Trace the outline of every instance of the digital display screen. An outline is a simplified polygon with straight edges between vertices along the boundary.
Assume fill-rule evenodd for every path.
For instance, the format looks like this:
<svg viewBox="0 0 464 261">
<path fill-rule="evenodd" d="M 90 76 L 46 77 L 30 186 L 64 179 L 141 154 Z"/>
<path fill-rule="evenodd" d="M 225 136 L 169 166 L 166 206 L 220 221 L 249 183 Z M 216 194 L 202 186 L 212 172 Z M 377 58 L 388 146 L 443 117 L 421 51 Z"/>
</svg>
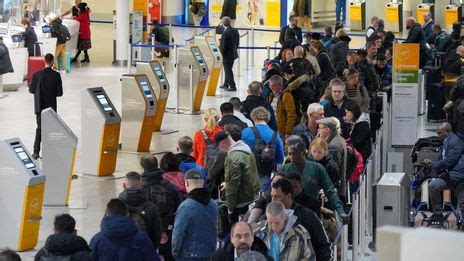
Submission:
<svg viewBox="0 0 464 261">
<path fill-rule="evenodd" d="M 166 81 L 160 67 L 159 68 L 158 64 L 153 64 L 154 69 L 157 76 L 163 87 L 163 89 L 164 89 L 168 88 L 166 86 Z"/>
<path fill-rule="evenodd" d="M 51 26 L 47 25 L 43 25 L 45 26 L 42 26 L 42 33 L 51 33 Z"/>
<path fill-rule="evenodd" d="M 33 162 L 29 157 L 25 151 L 23 147 L 15 147 L 14 150 L 17 155 L 19 158 L 23 163 L 27 169 L 30 169 L 35 168 L 35 164 Z"/>
<path fill-rule="evenodd" d="M 204 63 L 202 59 L 202 57 L 199 51 L 200 50 L 195 49 L 194 52 L 195 57 L 200 64 L 201 65 Z"/>
<path fill-rule="evenodd" d="M 22 42 L 22 36 L 20 35 L 12 35 L 11 38 L 12 38 L 12 42 L 16 43 L 21 42 Z"/>
<path fill-rule="evenodd" d="M 148 99 L 153 98 L 153 96 L 148 85 L 147 81 L 142 80 L 141 79 L 140 84 L 143 90 L 145 95 Z"/>
<path fill-rule="evenodd" d="M 113 110 L 111 106 L 108 102 L 107 98 L 103 95 L 96 95 L 97 98 L 102 106 L 105 112 L 106 111 L 111 111 Z"/>
</svg>

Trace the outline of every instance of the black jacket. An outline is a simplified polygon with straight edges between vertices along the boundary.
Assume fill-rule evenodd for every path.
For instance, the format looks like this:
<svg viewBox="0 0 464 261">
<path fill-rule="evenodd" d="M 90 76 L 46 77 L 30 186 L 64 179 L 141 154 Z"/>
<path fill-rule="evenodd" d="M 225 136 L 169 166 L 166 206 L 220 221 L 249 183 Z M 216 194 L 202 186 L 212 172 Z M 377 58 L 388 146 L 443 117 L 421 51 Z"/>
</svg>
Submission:
<svg viewBox="0 0 464 261">
<path fill-rule="evenodd" d="M 340 40 L 339 41 L 331 45 L 330 49 L 330 53 L 331 63 L 335 69 L 338 65 L 340 65 L 344 66 L 346 62 L 346 58 L 349 51 L 349 43 L 351 42 L 351 38 L 349 37 L 339 37 L 341 38 L 335 38 Z"/>
<path fill-rule="evenodd" d="M 232 243 L 228 242 L 224 247 L 219 249 L 214 252 L 211 258 L 212 261 L 235 261 L 234 257 L 235 253 L 235 249 Z M 256 236 L 254 236 L 254 240 L 250 250 L 255 251 L 260 253 L 264 256 L 269 260 L 274 260 L 268 256 L 268 249 L 266 245 L 261 239 Z"/>
<path fill-rule="evenodd" d="M 13 69 L 9 54 L 8 48 L 6 46 L 3 42 L 3 41 L 0 37 L 0 75 L 2 75 L 6 73 L 10 73 L 13 72 Z"/>
<path fill-rule="evenodd" d="M 347 100 L 349 99 L 345 96 L 344 95 L 342 104 L 340 108 L 334 104 L 333 100 L 331 98 L 329 103 L 327 103 L 324 107 L 324 116 L 327 117 L 336 117 L 340 122 L 340 126 L 342 131 L 342 135 L 343 137 L 347 137 L 349 133 L 349 128 L 348 126 L 343 119 L 346 113 L 345 111 L 345 107 Z"/>
<path fill-rule="evenodd" d="M 409 31 L 407 39 L 403 42 L 406 43 L 417 43 L 420 45 L 420 49 L 423 50 L 427 49 L 426 48 L 426 37 L 424 31 L 419 23 L 415 23 L 411 28 Z"/>
<path fill-rule="evenodd" d="M 84 261 L 91 260 L 90 255 L 90 249 L 86 241 L 81 237 L 75 234 L 61 233 L 59 234 L 54 234 L 50 235 L 47 239 L 44 247 L 38 251 L 34 259 L 35 261 L 46 260 L 50 259 L 54 257 L 61 256 L 70 256 L 72 261 Z"/>
<path fill-rule="evenodd" d="M 222 10 L 220 18 L 221 19 L 226 16 L 232 19 L 236 19 L 236 14 L 237 0 L 225 0 L 223 3 Z"/>
<path fill-rule="evenodd" d="M 319 161 L 314 160 L 313 156 L 308 156 L 308 160 L 316 162 L 324 166 L 335 188 L 339 189 L 341 180 L 340 179 L 340 169 L 339 165 L 335 162 L 330 155 L 328 155 L 321 160 Z"/>
<path fill-rule="evenodd" d="M 50 23 L 51 29 L 51 37 L 57 39 L 57 44 L 63 44 L 67 43 L 65 42 L 60 41 L 60 37 L 58 37 L 60 31 L 60 27 L 64 25 L 62 25 L 62 20 L 59 18 L 56 19 Z"/>
<path fill-rule="evenodd" d="M 227 156 L 227 152 L 219 151 L 217 155 L 215 160 L 211 166 L 207 171 L 208 176 L 207 185 L 208 189 L 211 194 L 213 199 L 218 199 L 219 193 L 218 187 L 219 187 L 222 182 L 224 182 L 225 178 L 224 164 Z"/>
<path fill-rule="evenodd" d="M 25 32 L 22 33 L 22 37 L 25 43 L 25 46 L 28 50 L 28 56 L 39 56 L 41 55 L 40 48 L 37 44 L 36 46 L 37 40 L 37 36 L 33 27 L 32 26 L 28 26 L 27 28 L 26 26 Z M 35 51 L 34 48 L 37 48 Z"/>
<path fill-rule="evenodd" d="M 294 48 L 300 45 L 301 45 L 301 43 L 297 38 L 293 37 L 288 37 L 290 38 L 286 39 L 282 45 L 282 49 L 281 50 L 289 49 L 294 50 Z"/>
<path fill-rule="evenodd" d="M 222 117 L 218 123 L 219 126 L 223 127 L 227 124 L 233 124 L 237 126 L 242 130 L 248 127 L 248 125 L 240 120 L 239 118 L 233 115 L 224 115 Z"/>
<path fill-rule="evenodd" d="M 57 113 L 57 102 L 56 98 L 63 96 L 62 82 L 60 74 L 51 68 L 47 67 L 41 71 L 37 72 L 33 75 L 31 85 L 29 88 L 29 92 L 34 94 L 35 108 L 35 113 L 38 114 L 43 110 L 50 107 L 54 109 Z"/>
<path fill-rule="evenodd" d="M 223 56 L 224 63 L 225 62 L 231 62 L 238 58 L 238 50 L 240 38 L 240 36 L 238 32 L 239 31 L 232 27 L 227 27 L 224 31 L 221 37 L 220 44 L 220 49 Z"/>
<path fill-rule="evenodd" d="M 147 199 L 145 191 L 138 189 L 126 189 L 119 194 L 119 198 L 127 204 L 130 210 L 139 213 L 144 212 L 146 219 L 144 219 L 146 227 L 146 232 L 152 241 L 156 248 L 159 248 L 161 236 L 162 224 L 159 210 L 157 206 L 153 203 Z"/>
<path fill-rule="evenodd" d="M 195 158 L 190 155 L 183 153 L 177 153 L 176 156 L 180 161 L 181 162 L 191 163 L 195 163 L 196 162 Z"/>
<path fill-rule="evenodd" d="M 277 125 L 275 115 L 275 113 L 271 105 L 261 96 L 252 95 L 248 95 L 244 101 L 242 103 L 242 112 L 248 119 L 252 120 L 250 115 L 251 115 L 252 110 L 260 106 L 264 107 L 265 108 L 271 113 L 271 117 L 269 123 L 268 121 L 268 126 L 275 131 L 277 130 Z"/>
<path fill-rule="evenodd" d="M 279 39 L 279 43 L 283 46 L 285 41 L 285 37 L 287 29 L 291 27 L 289 25 L 285 25 L 287 26 L 282 27 L 280 31 Z M 302 30 L 300 27 L 296 26 L 293 28 L 295 31 L 297 40 L 301 43 L 303 42 L 302 31 Z"/>
<path fill-rule="evenodd" d="M 334 71 L 334 70 L 331 63 L 330 58 L 326 52 L 322 51 L 317 55 L 316 59 L 317 58 L 321 71 L 321 73 L 319 76 L 320 79 L 324 82 L 328 82 L 333 77 Z"/>
<path fill-rule="evenodd" d="M 371 137 L 370 132 L 370 127 L 368 122 L 366 121 L 362 121 L 355 123 L 351 132 L 350 137 L 350 142 L 353 146 L 357 150 L 360 152 L 363 157 L 364 163 L 367 160 L 371 153 L 372 147 Z"/>
</svg>

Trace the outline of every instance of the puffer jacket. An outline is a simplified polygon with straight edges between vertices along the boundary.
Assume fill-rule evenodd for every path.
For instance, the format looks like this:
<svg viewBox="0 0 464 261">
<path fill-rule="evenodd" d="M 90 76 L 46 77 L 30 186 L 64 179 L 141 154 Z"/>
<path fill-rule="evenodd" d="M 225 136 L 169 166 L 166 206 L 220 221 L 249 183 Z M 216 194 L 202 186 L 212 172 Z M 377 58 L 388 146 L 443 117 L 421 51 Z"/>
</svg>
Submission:
<svg viewBox="0 0 464 261">
<path fill-rule="evenodd" d="M 464 144 L 462 140 L 457 136 L 453 133 L 450 133 L 448 137 L 444 140 L 442 149 L 439 155 L 442 155 L 438 161 L 433 162 L 433 167 L 438 173 L 449 172 L 450 181 L 452 185 L 457 185 L 464 181 Z"/>
<path fill-rule="evenodd" d="M 296 109 L 296 113 L 298 117 L 297 120 L 301 119 L 302 114 L 305 113 L 310 103 L 316 102 L 316 94 L 314 90 L 310 84 L 310 77 L 306 74 L 299 76 L 299 77 L 295 76 L 288 80 L 288 84 L 287 88 L 290 89 L 294 99 Z"/>
<path fill-rule="evenodd" d="M 279 236 L 280 242 L 280 260 L 315 260 L 315 253 L 311 244 L 311 239 L 309 234 L 307 230 L 301 225 L 297 223 L 297 218 L 294 214 L 294 210 L 286 210 L 286 217 L 285 226 L 283 230 Z M 271 239 L 273 233 L 266 221 L 263 227 L 258 231 L 258 237 L 264 241 L 269 249 L 271 248 Z"/>
<path fill-rule="evenodd" d="M 277 106 L 276 112 L 277 118 L 278 131 L 284 138 L 288 135 L 291 135 L 296 124 L 297 120 L 297 116 L 295 102 L 292 94 L 290 88 L 285 88 L 281 93 L 281 95 L 278 101 Z M 271 104 L 274 97 L 273 93 L 270 93 L 269 98 L 269 103 Z"/>
<path fill-rule="evenodd" d="M 0 75 L 2 75 L 6 73 L 10 73 L 14 71 L 12 65 L 10 58 L 8 49 L 4 43 L 3 40 L 0 40 Z"/>
<path fill-rule="evenodd" d="M 226 189 L 226 204 L 229 211 L 233 211 L 236 208 L 240 208 L 248 205 L 256 199 L 260 190 L 260 186 L 257 167 L 255 157 L 247 144 L 240 140 L 232 145 L 228 150 L 224 165 Z"/>
<path fill-rule="evenodd" d="M 86 241 L 81 237 L 75 234 L 61 233 L 50 235 L 47 239 L 45 245 L 36 255 L 34 259 L 35 261 L 46 260 L 58 257 L 59 256 L 63 257 L 65 256 L 69 256 L 71 261 L 90 261 L 90 249 Z"/>
</svg>

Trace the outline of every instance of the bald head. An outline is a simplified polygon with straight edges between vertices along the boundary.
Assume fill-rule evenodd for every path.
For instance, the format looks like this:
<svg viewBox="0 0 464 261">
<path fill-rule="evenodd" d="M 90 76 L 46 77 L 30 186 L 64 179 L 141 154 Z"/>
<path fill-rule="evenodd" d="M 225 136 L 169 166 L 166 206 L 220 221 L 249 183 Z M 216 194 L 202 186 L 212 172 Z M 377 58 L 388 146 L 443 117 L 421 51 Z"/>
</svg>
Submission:
<svg viewBox="0 0 464 261">
<path fill-rule="evenodd" d="M 301 46 L 297 46 L 296 48 L 295 46 L 294 53 L 295 58 L 303 58 L 304 56 L 304 48 Z"/>
<path fill-rule="evenodd" d="M 416 23 L 416 21 L 414 17 L 409 17 L 408 19 L 407 17 L 406 24 L 408 28 L 409 26 L 409 28 Z"/>
<path fill-rule="evenodd" d="M 445 139 L 447 138 L 452 131 L 452 128 L 450 123 L 446 122 L 438 125 L 437 130 L 437 135 L 444 140 Z"/>
</svg>

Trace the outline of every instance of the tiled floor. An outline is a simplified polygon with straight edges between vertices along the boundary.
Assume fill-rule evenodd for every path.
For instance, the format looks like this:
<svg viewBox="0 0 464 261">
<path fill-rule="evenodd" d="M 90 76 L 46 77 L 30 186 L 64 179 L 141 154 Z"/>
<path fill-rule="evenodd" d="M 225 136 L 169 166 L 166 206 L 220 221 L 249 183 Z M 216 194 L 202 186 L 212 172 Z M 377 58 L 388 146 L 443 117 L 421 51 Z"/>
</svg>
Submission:
<svg viewBox="0 0 464 261">
<path fill-rule="evenodd" d="M 111 66 L 112 56 L 112 25 L 98 24 L 92 24 L 92 43 L 93 47 L 90 51 L 91 63 L 87 65 L 73 66 L 71 73 L 63 75 L 64 95 L 58 101 L 58 112 L 61 117 L 79 137 L 82 131 L 81 127 L 80 96 L 83 89 L 91 87 L 103 86 L 119 111 L 121 107 L 121 86 L 120 79 L 121 75 L 128 72 L 127 68 Z M 119 153 L 116 172 L 113 179 L 101 179 L 80 175 L 81 161 L 78 155 L 75 171 L 79 175 L 78 179 L 73 181 L 70 200 L 72 205 L 68 208 L 63 207 L 43 208 L 38 247 L 42 247 L 48 235 L 52 232 L 54 216 L 59 213 L 69 213 L 76 218 L 78 234 L 89 240 L 99 229 L 100 220 L 103 216 L 106 203 L 111 198 L 116 197 L 122 189 L 123 175 L 127 172 L 132 170 L 141 171 L 138 162 L 140 154 Z M 8 97 L 0 100 L 0 140 L 18 136 L 28 148 L 32 149 L 35 130 L 35 118 L 33 112 L 33 98 L 24 84 L 17 92 L 7 93 Z M 191 135 L 203 125 L 201 116 L 166 113 L 161 133 L 154 133 L 151 149 L 153 153 L 167 151 L 175 151 L 178 138 L 185 135 Z M 234 93 L 225 93 L 221 90 L 217 93 L 225 97 L 205 97 L 202 108 L 214 107 L 218 108 L 221 103 L 229 99 L 233 94 L 245 99 L 247 84 L 253 80 L 261 80 L 261 64 L 266 56 L 266 50 L 254 53 L 256 66 L 245 65 L 245 50 L 241 54 L 241 71 L 238 80 L 238 91 Z M 273 46 L 273 41 L 278 38 L 277 33 L 256 33 L 257 46 Z M 177 42 L 190 36 L 192 32 L 187 29 L 175 29 L 174 36 Z M 359 48 L 365 37 L 354 37 L 351 48 Z M 35 254 L 34 250 L 20 254 L 25 260 L 31 260 Z M 162 133 L 173 130 L 178 131 L 170 134 Z M 420 127 L 421 132 L 428 128 Z"/>
</svg>

